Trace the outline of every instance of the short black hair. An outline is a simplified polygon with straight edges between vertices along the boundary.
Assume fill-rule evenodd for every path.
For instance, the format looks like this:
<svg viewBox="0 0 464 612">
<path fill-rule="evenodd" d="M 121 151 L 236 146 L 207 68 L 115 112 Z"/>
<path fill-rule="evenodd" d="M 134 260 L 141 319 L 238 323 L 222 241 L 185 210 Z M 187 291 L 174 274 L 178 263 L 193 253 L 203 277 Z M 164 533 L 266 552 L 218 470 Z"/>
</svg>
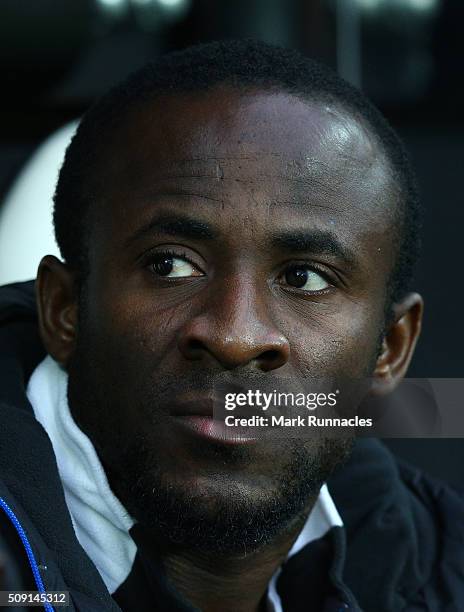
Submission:
<svg viewBox="0 0 464 612">
<path fill-rule="evenodd" d="M 374 136 L 383 150 L 401 194 L 401 201 L 395 214 L 395 234 L 393 238 L 399 245 L 395 263 L 387 288 L 387 308 L 409 291 L 415 263 L 419 255 L 421 214 L 416 178 L 403 143 L 384 117 L 362 93 L 341 78 L 329 68 L 295 51 L 253 40 L 224 40 L 222 41 L 193 46 L 184 50 L 164 55 L 128 77 L 125 81 L 111 90 L 92 106 L 83 117 L 67 150 L 59 176 L 54 198 L 54 222 L 56 239 L 63 258 L 84 279 L 88 264 L 89 208 L 98 197 L 95 191 L 95 169 L 104 154 L 108 135 L 122 124 L 128 111 L 143 102 L 166 94 L 203 92 L 220 85 L 229 85 L 234 88 L 276 90 L 292 94 L 304 99 L 335 103 L 363 122 Z"/>
</svg>

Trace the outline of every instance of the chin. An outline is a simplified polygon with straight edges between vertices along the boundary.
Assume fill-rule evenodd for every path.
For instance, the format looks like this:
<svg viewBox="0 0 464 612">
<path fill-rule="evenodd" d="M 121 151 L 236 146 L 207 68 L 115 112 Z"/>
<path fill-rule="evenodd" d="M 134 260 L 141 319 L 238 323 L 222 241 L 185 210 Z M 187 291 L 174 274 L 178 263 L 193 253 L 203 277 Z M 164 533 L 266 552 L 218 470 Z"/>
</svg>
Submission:
<svg viewBox="0 0 464 612">
<path fill-rule="evenodd" d="M 295 521 L 307 513 L 317 497 L 321 486 L 332 470 L 348 452 L 347 442 L 331 442 L 319 458 L 303 446 L 294 448 L 288 462 L 272 475 L 250 474 L 245 471 L 222 471 L 207 469 L 187 472 L 162 469 L 141 469 L 133 464 L 131 471 L 136 477 L 127 479 L 128 471 L 120 497 L 123 504 L 137 521 L 151 532 L 155 538 L 184 549 L 231 555 L 257 550 L 273 540 Z"/>
</svg>

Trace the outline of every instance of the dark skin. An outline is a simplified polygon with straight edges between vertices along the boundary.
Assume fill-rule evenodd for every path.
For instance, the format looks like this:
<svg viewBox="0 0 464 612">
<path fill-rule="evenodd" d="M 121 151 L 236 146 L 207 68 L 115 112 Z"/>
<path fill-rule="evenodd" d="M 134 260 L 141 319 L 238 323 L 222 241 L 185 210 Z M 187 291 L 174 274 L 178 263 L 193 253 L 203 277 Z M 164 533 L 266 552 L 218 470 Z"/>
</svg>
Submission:
<svg viewBox="0 0 464 612">
<path fill-rule="evenodd" d="M 340 108 L 317 102 L 309 103 L 287 94 L 259 91 L 243 93 L 219 87 L 210 93 L 159 99 L 136 110 L 111 138 L 111 148 L 96 173 L 105 189 L 93 213 L 89 255 L 90 271 L 81 301 L 78 297 L 74 271 L 50 255 L 41 260 L 37 283 L 41 333 L 48 352 L 69 371 L 71 412 L 92 440 L 107 471 L 111 487 L 147 533 L 146 544 L 160 550 L 167 575 L 184 597 L 204 611 L 256 612 L 261 607 L 269 580 L 288 552 L 317 497 L 318 489 L 343 453 L 314 440 L 256 444 L 244 450 L 213 449 L 212 442 L 194 440 L 169 413 L 191 381 L 211 379 L 225 371 L 252 377 L 284 375 L 297 380 L 311 375 L 335 382 L 342 376 L 373 376 L 376 393 L 389 393 L 406 373 L 420 330 L 423 306 L 419 294 L 410 294 L 394 307 L 393 321 L 384 329 L 385 288 L 396 254 L 392 210 L 399 195 L 379 146 L 366 128 Z M 281 479 L 298 459 L 316 465 L 318 477 L 287 521 L 258 546 L 210 552 L 189 541 L 174 543 L 158 531 L 140 504 L 131 506 L 132 497 L 124 485 L 125 461 L 136 451 L 133 440 L 143 440 L 145 489 L 165 486 L 214 527 L 214 516 L 225 508 L 267 508 L 282 488 Z M 308 279 L 303 286 L 294 286 L 294 271 Z"/>
</svg>

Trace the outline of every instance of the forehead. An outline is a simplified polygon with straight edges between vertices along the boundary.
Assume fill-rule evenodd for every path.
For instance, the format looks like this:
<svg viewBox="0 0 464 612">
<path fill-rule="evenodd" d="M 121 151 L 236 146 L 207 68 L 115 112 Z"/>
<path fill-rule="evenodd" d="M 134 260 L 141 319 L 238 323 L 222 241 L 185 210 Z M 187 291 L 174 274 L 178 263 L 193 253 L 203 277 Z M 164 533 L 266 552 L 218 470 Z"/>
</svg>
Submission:
<svg viewBox="0 0 464 612">
<path fill-rule="evenodd" d="M 115 132 L 110 146 L 115 155 L 105 157 L 118 172 L 122 170 L 126 179 L 131 180 L 131 169 L 140 180 L 139 170 L 146 164 L 156 162 L 161 172 L 171 163 L 202 161 L 203 167 L 215 169 L 216 162 L 222 160 L 229 166 L 236 158 L 247 158 L 254 165 L 240 167 L 244 174 L 248 168 L 252 178 L 255 171 L 274 168 L 288 173 L 290 177 L 297 171 L 311 172 L 316 175 L 352 174 L 352 178 L 362 179 L 385 173 L 388 167 L 380 148 L 372 134 L 346 111 L 330 103 L 306 101 L 287 93 L 258 91 L 242 93 L 224 86 L 197 94 L 179 94 L 159 97 L 132 110 Z"/>
<path fill-rule="evenodd" d="M 104 186 L 106 206 L 99 209 L 105 227 L 116 238 L 121 227 L 129 231 L 146 220 L 156 206 L 193 207 L 203 215 L 212 216 L 219 222 L 242 216 L 255 229 L 269 223 L 280 224 L 311 219 L 315 223 L 336 225 L 354 240 L 368 231 L 377 237 L 389 229 L 391 217 L 398 195 L 382 150 L 375 138 L 363 124 L 341 108 L 329 103 L 303 100 L 291 94 L 258 91 L 243 93 L 224 87 L 202 93 L 164 96 L 143 104 L 129 113 L 112 137 L 99 171 L 99 178 Z"/>
</svg>

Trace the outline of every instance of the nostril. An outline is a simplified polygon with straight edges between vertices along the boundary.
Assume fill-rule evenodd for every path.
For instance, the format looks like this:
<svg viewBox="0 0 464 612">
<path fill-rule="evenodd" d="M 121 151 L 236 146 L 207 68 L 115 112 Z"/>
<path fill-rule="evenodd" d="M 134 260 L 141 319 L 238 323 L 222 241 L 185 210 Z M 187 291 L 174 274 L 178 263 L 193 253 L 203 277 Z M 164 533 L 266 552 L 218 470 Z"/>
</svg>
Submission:
<svg viewBox="0 0 464 612">
<path fill-rule="evenodd" d="M 275 350 L 268 350 L 263 352 L 260 356 L 262 360 L 269 361 L 273 361 L 279 358 L 280 356 L 279 351 Z"/>
<path fill-rule="evenodd" d="M 203 343 L 200 340 L 196 339 L 191 339 L 189 342 L 189 347 L 195 349 L 195 350 L 200 349 L 203 347 Z"/>
<path fill-rule="evenodd" d="M 280 350 L 271 349 L 262 352 L 259 356 L 258 360 L 261 364 L 261 366 L 268 367 L 271 369 L 279 367 L 284 364 L 286 360 L 284 356 Z"/>
<path fill-rule="evenodd" d="M 198 355 L 196 354 L 200 353 L 205 350 L 205 347 L 202 341 L 197 339 L 191 338 L 188 343 L 188 348 L 189 352 L 193 355 Z"/>
<path fill-rule="evenodd" d="M 205 352 L 207 352 L 207 349 L 201 339 L 193 337 L 181 337 L 179 341 L 178 345 L 181 352 L 187 359 L 193 360 L 197 360 L 202 359 Z"/>
</svg>

